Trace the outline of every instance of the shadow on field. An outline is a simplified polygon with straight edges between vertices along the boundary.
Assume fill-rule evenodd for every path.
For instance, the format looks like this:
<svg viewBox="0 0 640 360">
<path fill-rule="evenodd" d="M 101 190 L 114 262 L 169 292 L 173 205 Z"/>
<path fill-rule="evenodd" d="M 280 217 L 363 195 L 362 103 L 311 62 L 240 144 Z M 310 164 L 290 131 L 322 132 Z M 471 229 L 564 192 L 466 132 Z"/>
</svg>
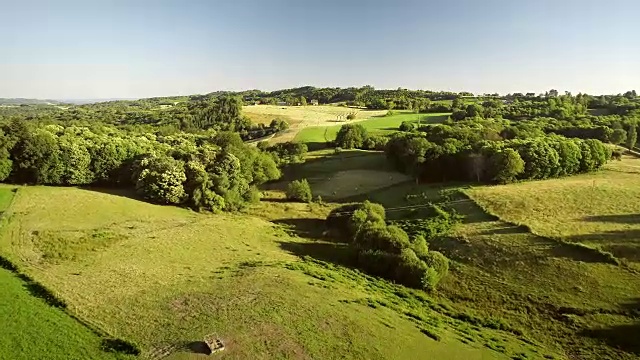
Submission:
<svg viewBox="0 0 640 360">
<path fill-rule="evenodd" d="M 600 243 L 601 249 L 611 252 L 614 256 L 632 261 L 640 261 L 640 229 L 632 229 L 628 230 L 609 231 L 602 233 L 597 233 L 577 235 L 567 237 L 566 240 L 572 242 L 583 242 Z"/>
<path fill-rule="evenodd" d="M 330 146 L 331 145 L 326 142 L 306 142 L 307 147 L 309 151 L 313 151 L 320 150 L 330 147 Z"/>
<path fill-rule="evenodd" d="M 281 242 L 280 246 L 283 250 L 300 257 L 308 256 L 317 260 L 328 262 L 354 269 L 356 269 L 352 261 L 352 254 L 347 244 L 341 243 L 317 242 L 309 242 L 305 243 L 295 242 Z"/>
<path fill-rule="evenodd" d="M 130 199 L 147 202 L 132 189 L 130 188 L 120 188 L 98 187 L 94 187 L 84 186 L 78 188 L 88 191 L 111 195 L 128 198 Z"/>
<path fill-rule="evenodd" d="M 316 240 L 324 239 L 324 232 L 326 228 L 324 219 L 306 218 L 291 218 L 289 219 L 280 219 L 272 221 L 274 223 L 280 225 L 293 232 L 298 236 L 303 238 L 318 239 Z"/>
<path fill-rule="evenodd" d="M 584 218 L 583 221 L 596 222 L 609 222 L 627 224 L 640 224 L 640 214 L 626 214 L 622 215 L 611 215 L 589 216 Z"/>
<path fill-rule="evenodd" d="M 640 355 L 640 321 L 637 320 L 640 316 L 640 299 L 636 299 L 631 303 L 627 304 L 623 304 L 619 307 L 627 312 L 636 319 L 636 323 L 634 324 L 615 325 L 607 328 L 586 329 L 579 334 L 603 341 L 609 346 L 616 348 L 629 353 Z"/>
</svg>

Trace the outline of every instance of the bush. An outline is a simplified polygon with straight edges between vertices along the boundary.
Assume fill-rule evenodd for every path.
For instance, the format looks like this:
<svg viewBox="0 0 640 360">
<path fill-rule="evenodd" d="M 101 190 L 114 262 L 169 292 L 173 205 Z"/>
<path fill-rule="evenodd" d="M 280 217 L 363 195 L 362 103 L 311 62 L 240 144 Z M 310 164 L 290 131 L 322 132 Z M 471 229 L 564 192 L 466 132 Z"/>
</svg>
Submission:
<svg viewBox="0 0 640 360">
<path fill-rule="evenodd" d="M 287 199 L 297 201 L 305 202 L 309 202 L 313 199 L 310 185 L 306 179 L 299 180 L 295 180 L 290 183 L 287 188 L 286 193 Z"/>
<path fill-rule="evenodd" d="M 374 150 L 383 151 L 388 141 L 388 137 L 378 136 L 369 136 L 364 140 L 363 144 L 362 149 L 369 150 Z"/>
<path fill-rule="evenodd" d="M 361 203 L 346 204 L 332 210 L 329 214 L 326 220 L 327 227 L 335 236 L 347 241 L 352 241 L 359 229 L 366 224 L 381 225 L 385 225 L 385 211 L 384 206 L 366 201 Z"/>
<path fill-rule="evenodd" d="M 403 121 L 399 127 L 399 130 L 402 131 L 409 132 L 415 129 L 415 125 L 412 123 L 407 121 Z"/>
<path fill-rule="evenodd" d="M 348 114 L 346 118 L 348 119 L 346 120 L 352 120 L 356 119 L 356 115 L 352 113 L 353 114 Z"/>
<path fill-rule="evenodd" d="M 408 235 L 401 228 L 392 225 L 390 226 L 378 223 L 368 223 L 363 222 L 362 228 L 357 233 L 353 243 L 357 248 L 371 250 L 377 250 L 399 255 L 404 249 L 410 248 L 410 243 Z"/>
<path fill-rule="evenodd" d="M 424 259 L 425 264 L 434 271 L 429 273 L 427 277 L 422 280 L 428 280 L 423 285 L 429 289 L 434 289 L 443 277 L 448 273 L 449 267 L 449 260 L 442 253 L 435 251 L 430 251 Z"/>
</svg>

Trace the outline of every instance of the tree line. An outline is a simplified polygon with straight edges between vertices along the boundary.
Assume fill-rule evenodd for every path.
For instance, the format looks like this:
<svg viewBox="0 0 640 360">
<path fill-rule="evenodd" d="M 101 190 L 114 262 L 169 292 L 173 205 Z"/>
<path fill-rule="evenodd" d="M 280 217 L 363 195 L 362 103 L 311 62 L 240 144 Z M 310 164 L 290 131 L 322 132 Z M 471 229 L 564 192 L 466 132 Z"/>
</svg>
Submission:
<svg viewBox="0 0 640 360">
<path fill-rule="evenodd" d="M 134 188 L 140 196 L 153 202 L 186 206 L 200 210 L 237 210 L 259 198 L 258 185 L 280 177 L 278 152 L 266 152 L 244 144 L 238 133 L 209 130 L 199 134 L 185 133 L 162 135 L 126 131 L 104 124 L 96 124 L 91 127 L 47 125 L 15 120 L 1 127 L 0 140 L 0 180 L 16 183 L 58 185 L 92 185 Z"/>
</svg>

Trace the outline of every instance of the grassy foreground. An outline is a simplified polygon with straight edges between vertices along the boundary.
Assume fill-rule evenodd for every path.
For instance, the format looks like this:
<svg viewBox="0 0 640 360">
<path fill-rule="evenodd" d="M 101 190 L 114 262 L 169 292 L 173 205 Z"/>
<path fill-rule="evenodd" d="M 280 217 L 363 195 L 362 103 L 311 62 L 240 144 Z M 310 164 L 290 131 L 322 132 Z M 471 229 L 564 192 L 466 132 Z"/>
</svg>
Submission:
<svg viewBox="0 0 640 360">
<path fill-rule="evenodd" d="M 190 358 L 200 356 L 197 344 L 207 335 L 217 336 L 225 342 L 226 350 L 218 356 L 229 359 L 260 359 L 283 358 L 310 359 L 413 359 L 417 358 L 478 359 L 507 358 L 507 354 L 532 353 L 532 347 L 508 332 L 467 324 L 448 308 L 421 292 L 411 291 L 314 258 L 325 251 L 338 255 L 342 249 L 331 243 L 303 239 L 283 229 L 297 220 L 306 222 L 324 217 L 329 208 L 303 204 L 267 203 L 252 211 L 279 216 L 270 219 L 279 226 L 253 216 L 224 214 L 220 215 L 197 214 L 184 209 L 153 205 L 116 194 L 70 188 L 22 187 L 17 193 L 0 238 L 0 253 L 18 265 L 20 269 L 49 288 L 68 304 L 69 311 L 93 326 L 117 337 L 131 340 L 141 348 L 143 358 Z"/>
<path fill-rule="evenodd" d="M 43 299 L 33 295 L 39 290 L 27 279 L 22 279 L 16 274 L 0 266 L 0 321 L 3 325 L 0 329 L 0 358 L 17 360 L 42 358 L 53 359 L 113 359 L 126 357 L 118 354 L 102 351 L 103 339 L 88 328 L 71 317 L 61 309 L 49 305 Z M 14 195 L 13 188 L 7 187 L 0 187 L 0 212 L 4 212 L 9 206 Z"/>
</svg>

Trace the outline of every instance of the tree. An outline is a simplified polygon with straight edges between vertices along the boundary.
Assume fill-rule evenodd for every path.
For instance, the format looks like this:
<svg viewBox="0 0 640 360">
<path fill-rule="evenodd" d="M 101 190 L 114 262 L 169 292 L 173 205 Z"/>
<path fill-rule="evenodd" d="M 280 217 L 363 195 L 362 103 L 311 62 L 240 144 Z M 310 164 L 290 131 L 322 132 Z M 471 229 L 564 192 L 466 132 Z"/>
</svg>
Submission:
<svg viewBox="0 0 640 360">
<path fill-rule="evenodd" d="M 299 101 L 300 105 L 305 106 L 307 105 L 307 101 L 305 97 L 303 96 L 301 96 Z"/>
<path fill-rule="evenodd" d="M 637 130 L 636 126 L 638 126 L 634 123 L 632 123 L 629 128 L 627 134 L 626 141 L 626 145 L 629 150 L 633 150 L 637 141 Z"/>
<path fill-rule="evenodd" d="M 272 120 L 269 126 L 270 128 L 274 129 L 279 132 L 282 131 L 286 130 L 289 128 L 289 124 L 284 120 L 276 118 Z"/>
<path fill-rule="evenodd" d="M 509 148 L 507 148 L 495 153 L 490 159 L 493 177 L 491 180 L 500 183 L 504 184 L 512 182 L 524 171 L 525 164 L 518 152 Z"/>
<path fill-rule="evenodd" d="M 367 136 L 367 131 L 362 125 L 358 124 L 346 124 L 342 125 L 336 137 L 335 143 L 337 147 L 348 149 L 355 148 L 362 148 L 363 143 Z"/>
<path fill-rule="evenodd" d="M 612 144 L 620 144 L 625 142 L 627 137 L 627 131 L 624 131 L 626 130 L 619 128 L 621 129 L 615 129 L 609 139 Z"/>
<path fill-rule="evenodd" d="M 306 179 L 302 179 L 300 180 L 295 180 L 289 183 L 287 187 L 286 193 L 287 199 L 297 201 L 306 202 L 310 202 L 312 199 L 312 194 L 310 186 Z"/>
<path fill-rule="evenodd" d="M 165 204 L 181 204 L 186 198 L 186 193 L 182 184 L 188 179 L 185 174 L 184 163 L 167 156 L 149 156 L 140 162 L 137 173 L 136 190 L 145 198 L 154 202 Z"/>
</svg>

